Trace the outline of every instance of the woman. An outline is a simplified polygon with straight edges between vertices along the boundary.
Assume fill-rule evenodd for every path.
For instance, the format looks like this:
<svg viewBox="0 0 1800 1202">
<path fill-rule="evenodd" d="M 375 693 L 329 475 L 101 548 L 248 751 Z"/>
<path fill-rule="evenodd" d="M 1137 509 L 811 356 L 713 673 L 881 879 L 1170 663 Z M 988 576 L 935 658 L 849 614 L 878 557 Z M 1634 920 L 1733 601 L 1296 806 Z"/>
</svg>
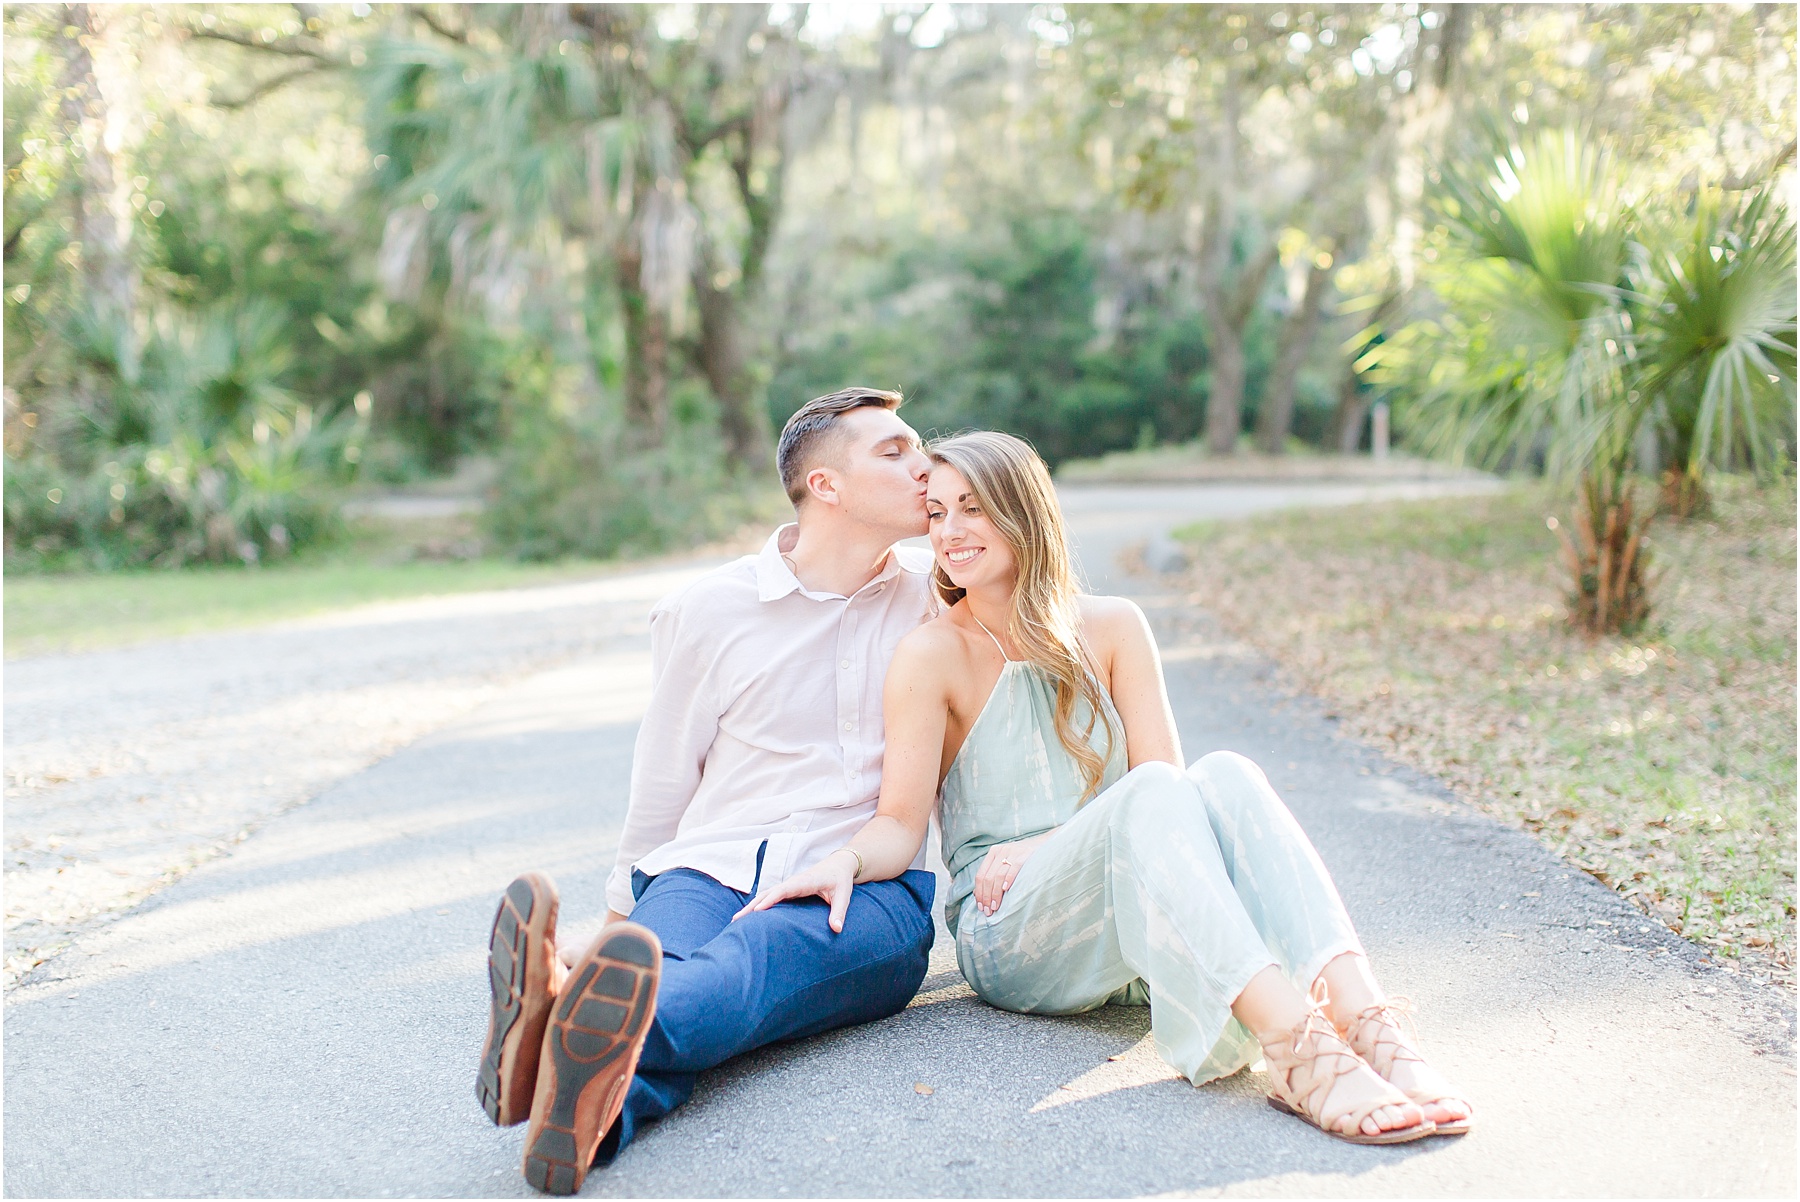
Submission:
<svg viewBox="0 0 1800 1202">
<path fill-rule="evenodd" d="M 887 741 L 879 811 L 845 848 L 752 902 L 748 910 L 815 894 L 830 903 L 837 930 L 855 883 L 891 878 L 911 865 L 937 803 L 952 886 L 945 910 L 963 975 L 982 999 L 1009 1011 L 1062 1014 L 1148 998 L 1160 1054 L 1197 1085 L 1234 1072 L 1262 1056 L 1271 1077 L 1270 1103 L 1352 1143 L 1394 1143 L 1469 1130 L 1471 1108 L 1423 1059 L 1376 982 L 1337 892 L 1309 841 L 1254 763 L 1229 751 L 1210 754 L 1185 771 L 1152 637 L 1140 611 L 1128 600 L 1078 595 L 1058 504 L 1046 468 L 1027 444 L 1004 434 L 974 432 L 935 443 L 927 500 L 937 588 L 950 608 L 902 641 L 889 668 L 884 701 Z"/>
</svg>

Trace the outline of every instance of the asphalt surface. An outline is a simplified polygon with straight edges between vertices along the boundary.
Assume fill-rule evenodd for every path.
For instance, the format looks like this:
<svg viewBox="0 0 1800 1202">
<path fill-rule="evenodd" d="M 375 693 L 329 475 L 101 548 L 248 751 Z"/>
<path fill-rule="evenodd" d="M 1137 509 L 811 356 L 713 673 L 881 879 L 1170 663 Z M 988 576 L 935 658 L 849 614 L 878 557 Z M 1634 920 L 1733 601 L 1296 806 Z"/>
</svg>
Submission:
<svg viewBox="0 0 1800 1202">
<path fill-rule="evenodd" d="M 1792 1196 L 1796 1189 L 1793 1012 L 1789 996 L 1708 965 L 1702 954 L 1530 840 L 1457 804 L 1438 786 L 1336 736 L 1329 714 L 1283 691 L 1268 666 L 1162 590 L 1160 578 L 1124 574 L 1117 552 L 1186 518 L 1244 511 L 1238 488 L 1068 490 L 1070 520 L 1095 586 L 1137 594 L 1157 625 L 1186 755 L 1229 746 L 1262 762 L 1319 847 L 1389 989 L 1414 997 L 1427 1050 L 1480 1108 L 1474 1135 L 1382 1149 L 1344 1146 L 1268 1109 L 1252 1072 L 1197 1090 L 1170 1075 L 1145 1045 L 1147 1011 L 1114 1007 L 1074 1018 L 1027 1018 L 990 1009 L 969 994 L 943 944 L 914 1006 L 892 1020 L 754 1053 L 705 1076 L 692 1103 L 656 1126 L 585 1186 L 586 1195 L 789 1196 L 1463 1195 Z M 496 894 L 523 867 L 547 869 L 561 885 L 566 916 L 596 915 L 623 812 L 631 744 L 647 675 L 640 602 L 587 598 L 603 638 L 371 766 L 346 776 L 114 922 L 90 929 L 10 994 L 5 1016 L 5 1192 L 10 1196 L 529 1196 L 517 1169 L 523 1130 L 488 1126 L 471 1088 L 485 1022 L 484 941 Z M 404 635 L 424 639 L 434 621 L 479 638 L 479 621 L 417 615 Z M 1335 499 L 1287 485 L 1265 503 Z"/>
</svg>

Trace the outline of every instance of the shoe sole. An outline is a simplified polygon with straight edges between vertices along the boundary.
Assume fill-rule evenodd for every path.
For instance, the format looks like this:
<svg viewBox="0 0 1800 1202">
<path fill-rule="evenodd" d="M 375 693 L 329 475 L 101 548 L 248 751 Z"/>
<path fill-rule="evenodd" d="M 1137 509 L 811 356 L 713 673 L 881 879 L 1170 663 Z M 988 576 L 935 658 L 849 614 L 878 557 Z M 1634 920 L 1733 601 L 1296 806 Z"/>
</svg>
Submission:
<svg viewBox="0 0 1800 1202">
<path fill-rule="evenodd" d="M 636 924 L 620 923 L 607 928 L 566 980 L 545 1038 L 525 1147 L 523 1174 L 534 1188 L 552 1195 L 569 1195 L 579 1190 L 601 1142 L 620 1113 L 654 1014 L 661 967 L 661 946 L 654 933 Z"/>
<path fill-rule="evenodd" d="M 497 1126 L 513 1126 L 528 1119 L 542 1041 L 551 1010 L 549 957 L 554 954 L 554 933 L 559 903 L 553 883 L 538 873 L 528 873 L 513 881 L 501 898 L 491 930 L 489 947 L 490 1023 L 475 1090 L 485 1112 Z"/>
<path fill-rule="evenodd" d="M 1415 1141 L 1438 1134 L 1437 1128 L 1429 1121 L 1415 1126 L 1368 1135 L 1360 1132 L 1349 1134 L 1324 1127 L 1302 1112 L 1272 1096 L 1267 1096 L 1265 1100 L 1271 1107 L 1279 1112 L 1293 1117 L 1334 1138 L 1350 1143 L 1364 1145 L 1389 1145 Z"/>
</svg>

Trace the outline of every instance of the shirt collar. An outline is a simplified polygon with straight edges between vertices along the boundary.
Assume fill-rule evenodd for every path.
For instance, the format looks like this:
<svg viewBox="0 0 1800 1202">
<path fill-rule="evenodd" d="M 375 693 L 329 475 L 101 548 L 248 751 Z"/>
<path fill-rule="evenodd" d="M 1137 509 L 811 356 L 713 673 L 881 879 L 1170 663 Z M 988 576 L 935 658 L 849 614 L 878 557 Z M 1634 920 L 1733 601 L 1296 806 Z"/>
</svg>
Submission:
<svg viewBox="0 0 1800 1202">
<path fill-rule="evenodd" d="M 788 523 L 778 528 L 764 545 L 756 560 L 756 574 L 759 600 L 765 602 L 776 600 L 796 591 L 814 599 L 842 599 L 839 594 L 820 593 L 807 590 L 798 579 L 783 557 L 783 553 L 791 550 L 798 540 L 798 523 Z M 890 548 L 879 571 L 858 592 L 893 579 L 902 569 L 899 556 Z"/>
</svg>

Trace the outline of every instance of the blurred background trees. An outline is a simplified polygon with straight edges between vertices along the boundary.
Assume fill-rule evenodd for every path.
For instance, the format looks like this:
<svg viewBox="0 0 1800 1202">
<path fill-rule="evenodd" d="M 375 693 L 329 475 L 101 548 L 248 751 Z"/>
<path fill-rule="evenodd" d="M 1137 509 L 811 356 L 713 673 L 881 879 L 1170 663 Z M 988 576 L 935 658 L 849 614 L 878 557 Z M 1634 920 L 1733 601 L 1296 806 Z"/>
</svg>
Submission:
<svg viewBox="0 0 1800 1202">
<path fill-rule="evenodd" d="M 6 556 L 13 567 L 268 560 L 330 535 L 346 488 L 442 475 L 469 455 L 498 462 L 485 533 L 498 551 L 531 557 L 655 550 L 725 528 L 766 492 L 772 429 L 807 398 L 855 381 L 905 389 L 917 428 L 1001 427 L 1029 437 L 1052 460 L 1201 439 L 1211 455 L 1357 447 L 1373 402 L 1391 402 L 1400 437 L 1418 451 L 1565 474 L 1596 489 L 1569 547 L 1599 597 L 1608 518 L 1639 475 L 1660 475 L 1663 510 L 1703 506 L 1708 467 L 1783 471 L 1793 460 L 1794 11 L 1787 5 L 982 5 L 10 5 L 6 11 Z"/>
</svg>

